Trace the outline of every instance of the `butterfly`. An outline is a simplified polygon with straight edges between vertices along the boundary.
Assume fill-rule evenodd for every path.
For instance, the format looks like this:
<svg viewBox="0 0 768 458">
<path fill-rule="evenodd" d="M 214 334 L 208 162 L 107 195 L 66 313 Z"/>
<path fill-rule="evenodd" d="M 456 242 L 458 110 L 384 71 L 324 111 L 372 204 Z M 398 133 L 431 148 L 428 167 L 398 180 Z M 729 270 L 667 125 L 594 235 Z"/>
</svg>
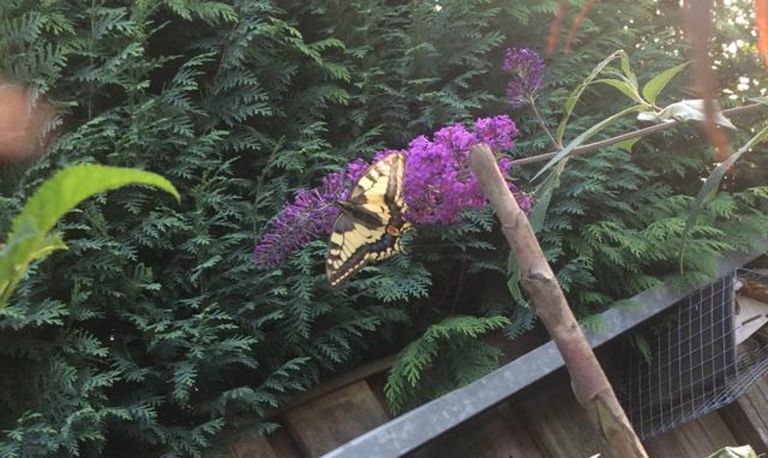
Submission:
<svg viewBox="0 0 768 458">
<path fill-rule="evenodd" d="M 336 220 L 328 245 L 326 268 L 327 276 L 332 286 L 336 286 L 359 270 L 370 261 L 382 260 L 402 251 L 400 244 L 402 233 L 409 229 L 411 225 L 403 218 L 407 208 L 403 195 L 403 188 L 405 165 L 405 153 L 395 152 L 372 164 L 354 186 L 347 200 L 335 202 L 342 212 Z"/>
</svg>

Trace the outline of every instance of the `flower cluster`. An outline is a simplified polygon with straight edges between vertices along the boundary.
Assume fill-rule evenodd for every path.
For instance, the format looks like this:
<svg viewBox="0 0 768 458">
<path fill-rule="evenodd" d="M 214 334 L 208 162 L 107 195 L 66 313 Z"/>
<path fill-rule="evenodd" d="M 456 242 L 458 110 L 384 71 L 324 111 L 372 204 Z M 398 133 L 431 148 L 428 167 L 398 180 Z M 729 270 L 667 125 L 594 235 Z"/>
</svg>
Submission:
<svg viewBox="0 0 768 458">
<path fill-rule="evenodd" d="M 291 253 L 317 238 L 322 234 L 329 234 L 340 211 L 334 204 L 337 200 L 346 198 L 348 191 L 347 183 L 357 181 L 365 171 L 368 165 L 361 159 L 349 163 L 345 172 L 337 172 L 326 175 L 320 187 L 298 191 L 292 202 L 287 203 L 279 214 L 272 221 L 268 230 L 260 239 L 255 248 L 254 257 L 256 264 L 265 267 L 273 267 L 277 265 Z"/>
<path fill-rule="evenodd" d="M 485 207 L 486 203 L 478 182 L 467 165 L 470 147 L 482 142 L 495 150 L 507 150 L 513 147 L 518 131 L 514 122 L 506 115 L 489 118 L 481 118 L 476 121 L 473 133 L 460 124 L 451 125 L 436 132 L 432 140 L 422 135 L 412 140 L 406 152 L 406 168 L 404 176 L 404 198 L 409 207 L 404 217 L 413 224 L 453 224 L 459 222 L 463 211 Z M 329 235 L 340 210 L 333 204 L 338 200 L 346 198 L 350 188 L 364 174 L 369 164 L 358 159 L 347 165 L 347 170 L 326 175 L 320 187 L 298 192 L 293 201 L 285 206 L 256 245 L 254 258 L 257 264 L 263 267 L 273 267 L 280 263 L 287 255 L 313 240 Z M 510 187 L 524 212 L 530 211 L 531 199 L 510 183 Z M 498 163 L 505 175 L 511 167 L 511 161 L 505 157 Z M 374 162 L 389 154 L 393 150 L 383 150 L 374 157 Z"/>
<path fill-rule="evenodd" d="M 415 139 L 411 142 L 407 151 L 407 157 L 404 187 L 404 195 L 408 208 L 405 218 L 416 224 L 451 224 L 459 222 L 463 210 L 482 208 L 487 202 L 476 179 L 469 169 L 468 156 L 471 147 L 483 141 L 494 150 L 511 148 L 518 133 L 515 123 L 506 115 L 492 118 L 482 118 L 476 121 L 474 132 L 469 132 L 461 123 L 446 127 L 436 132 L 432 140 L 422 136 Z M 500 164 L 507 169 L 502 172 L 508 172 L 509 160 Z"/>
<path fill-rule="evenodd" d="M 545 67 L 543 60 L 538 53 L 527 48 L 515 48 L 511 49 L 507 49 L 502 69 L 511 75 L 511 79 L 507 87 L 507 95 L 510 102 L 515 108 L 532 102 L 538 90 L 542 87 Z"/>
</svg>

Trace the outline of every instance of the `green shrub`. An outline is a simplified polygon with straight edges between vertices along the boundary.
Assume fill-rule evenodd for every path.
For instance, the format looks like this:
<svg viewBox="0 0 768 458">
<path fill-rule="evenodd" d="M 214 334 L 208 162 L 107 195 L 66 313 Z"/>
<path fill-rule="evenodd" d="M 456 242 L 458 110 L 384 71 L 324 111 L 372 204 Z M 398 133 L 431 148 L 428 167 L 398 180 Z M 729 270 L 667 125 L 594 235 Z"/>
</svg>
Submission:
<svg viewBox="0 0 768 458">
<path fill-rule="evenodd" d="M 71 248 L 35 266 L 12 298 L 0 323 L 0 365 L 7 369 L 0 383 L 0 456 L 197 456 L 215 444 L 220 430 L 249 417 L 261 432 L 274 428 L 267 415 L 291 395 L 351 366 L 398 350 L 450 315 L 475 316 L 481 322 L 503 314 L 512 318 L 506 332 L 513 337 L 532 325 L 532 316 L 514 302 L 507 288 L 507 251 L 488 211 L 474 212 L 458 226 L 422 229 L 408 244 L 411 253 L 370 267 L 344 289 L 330 289 L 323 275 L 324 241 L 312 242 L 275 269 L 261 272 L 251 263 L 253 244 L 295 189 L 317 185 L 322 176 L 358 156 L 370 158 L 377 149 L 404 147 L 410 139 L 444 125 L 508 111 L 500 65 L 506 46 L 541 46 L 555 2 L 532 0 L 501 6 L 483 0 L 431 2 L 340 1 L 115 1 L 53 0 L 42 2 L 11 0 L 0 3 L 0 67 L 7 76 L 36 88 L 58 108 L 60 137 L 48 155 L 29 165 L 5 171 L 3 217 L 6 225 L 28 196 L 53 171 L 82 161 L 133 167 L 167 176 L 183 196 L 179 206 L 138 189 L 122 189 L 88 201 L 59 226 Z M 570 163 L 540 236 L 575 308 L 582 316 L 653 283 L 675 265 L 666 248 L 674 245 L 680 217 L 698 186 L 703 161 L 683 129 L 636 146 L 635 154 L 612 148 Z M 631 54 L 642 78 L 672 64 L 664 57 L 676 43 L 666 18 L 654 16 L 655 1 L 601 4 L 586 21 L 573 55 L 550 64 L 541 101 L 544 119 L 553 123 L 568 93 L 598 61 L 615 49 L 647 44 Z M 689 252 L 706 265 L 722 252 L 749 243 L 748 234 L 763 231 L 762 190 L 734 192 L 706 209 L 689 243 Z M 449 383 L 463 383 L 488 368 L 457 364 L 466 355 L 494 356 L 469 337 L 443 355 L 451 355 Z M 572 136 L 618 106 L 619 100 L 590 90 L 567 133 Z M 515 155 L 545 153 L 548 141 L 524 108 L 512 113 L 522 131 Z M 615 26 L 616 8 L 639 22 L 627 30 Z M 521 168 L 514 174 L 524 186 L 536 168 Z"/>
</svg>

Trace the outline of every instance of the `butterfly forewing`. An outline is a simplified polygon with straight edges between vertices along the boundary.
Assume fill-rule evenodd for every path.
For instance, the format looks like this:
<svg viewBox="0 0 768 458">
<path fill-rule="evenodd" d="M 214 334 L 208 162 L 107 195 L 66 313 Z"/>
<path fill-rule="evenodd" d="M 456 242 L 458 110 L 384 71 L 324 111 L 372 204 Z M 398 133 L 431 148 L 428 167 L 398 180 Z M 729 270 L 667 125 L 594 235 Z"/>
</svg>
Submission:
<svg viewBox="0 0 768 458">
<path fill-rule="evenodd" d="M 362 268 L 368 261 L 384 259 L 400 251 L 400 233 L 409 226 L 403 219 L 405 204 L 402 193 L 405 164 L 405 157 L 403 153 L 393 153 L 373 164 L 355 185 L 341 214 L 336 221 L 329 242 L 326 269 L 329 280 L 334 287 Z M 372 224 L 378 219 L 380 223 Z"/>
</svg>

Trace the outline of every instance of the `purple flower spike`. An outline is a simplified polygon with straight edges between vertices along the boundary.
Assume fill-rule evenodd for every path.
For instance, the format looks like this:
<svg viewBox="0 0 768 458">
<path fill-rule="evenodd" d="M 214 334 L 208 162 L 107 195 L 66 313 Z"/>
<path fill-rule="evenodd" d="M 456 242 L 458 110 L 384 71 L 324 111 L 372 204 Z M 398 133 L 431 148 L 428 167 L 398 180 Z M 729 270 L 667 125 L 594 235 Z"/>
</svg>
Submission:
<svg viewBox="0 0 768 458">
<path fill-rule="evenodd" d="M 287 203 L 277 217 L 273 219 L 268 230 L 260 239 L 256 245 L 254 252 L 254 262 L 262 268 L 269 268 L 277 266 L 291 253 L 322 235 L 330 232 L 339 210 L 333 203 L 343 190 L 343 174 L 329 174 L 321 188 L 298 191 L 292 203 Z"/>
<path fill-rule="evenodd" d="M 495 117 L 477 119 L 473 133 L 469 131 L 462 125 L 456 124 L 445 127 L 436 132 L 433 139 L 422 135 L 412 140 L 406 153 L 406 165 L 404 175 L 404 198 L 408 206 L 405 217 L 409 222 L 416 224 L 453 224 L 460 221 L 462 211 L 483 208 L 487 203 L 478 182 L 468 166 L 468 156 L 470 148 L 481 142 L 487 143 L 493 150 L 508 150 L 512 148 L 518 131 L 514 121 L 504 115 Z M 290 254 L 312 241 L 330 235 L 339 212 L 334 202 L 347 198 L 352 185 L 358 181 L 369 167 L 368 163 L 359 158 L 347 164 L 346 170 L 327 175 L 319 187 L 298 192 L 292 202 L 286 204 L 256 245 L 254 259 L 258 266 L 269 268 L 276 266 Z M 510 184 L 510 188 L 523 211 L 528 212 L 531 206 L 530 198 Z M 498 161 L 502 172 L 507 175 L 512 165 L 508 157 Z M 374 163 L 394 151 L 385 149 L 374 156 Z"/>
<path fill-rule="evenodd" d="M 467 160 L 470 148 L 480 142 L 486 142 L 493 150 L 511 149 L 518 132 L 515 124 L 507 115 L 491 118 L 482 118 L 477 120 L 474 133 L 469 132 L 464 126 L 457 124 L 443 128 L 434 135 L 434 141 L 422 136 L 411 141 L 408 149 L 404 185 L 404 195 L 409 207 L 405 217 L 414 224 L 453 224 L 459 222 L 461 213 L 465 210 L 483 208 L 487 203 L 478 182 L 469 169 Z M 505 173 L 509 171 L 511 163 L 506 161 Z"/>
<path fill-rule="evenodd" d="M 351 183 L 356 183 L 364 174 L 370 165 L 364 160 L 360 158 L 358 158 L 348 163 L 346 173 L 346 179 Z M 342 177 L 342 183 L 344 181 Z"/>
<path fill-rule="evenodd" d="M 527 48 L 515 48 L 511 49 L 507 49 L 502 69 L 511 75 L 511 79 L 507 87 L 507 95 L 512 106 L 516 108 L 525 104 L 531 103 L 536 94 L 543 84 L 543 79 L 545 67 L 543 60 L 537 52 Z"/>
<path fill-rule="evenodd" d="M 475 124 L 475 132 L 479 140 L 489 145 L 492 150 L 510 150 L 514 145 L 514 138 L 516 138 L 519 132 L 514 121 L 505 115 L 488 118 L 479 118 Z"/>
</svg>

